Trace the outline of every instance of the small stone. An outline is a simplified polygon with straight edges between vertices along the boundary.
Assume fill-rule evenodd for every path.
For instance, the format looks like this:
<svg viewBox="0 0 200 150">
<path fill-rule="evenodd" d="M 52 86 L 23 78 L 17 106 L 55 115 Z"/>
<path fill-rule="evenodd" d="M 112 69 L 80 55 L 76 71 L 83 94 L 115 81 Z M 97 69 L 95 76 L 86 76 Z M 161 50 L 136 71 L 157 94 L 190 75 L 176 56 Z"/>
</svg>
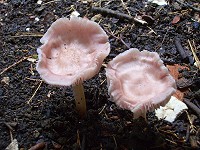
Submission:
<svg viewBox="0 0 200 150">
<path fill-rule="evenodd" d="M 35 19 L 36 23 L 37 22 L 40 20 L 37 16 Z"/>
<path fill-rule="evenodd" d="M 24 71 L 21 70 L 16 71 L 20 74 Z"/>
<path fill-rule="evenodd" d="M 28 18 L 33 19 L 35 18 L 35 16 L 31 16 Z"/>
<path fill-rule="evenodd" d="M 35 12 L 36 10 L 36 12 L 40 12 L 44 10 L 45 7 L 43 6 L 36 8 Z"/>
<path fill-rule="evenodd" d="M 30 28 L 28 28 L 24 29 L 28 32 L 30 31 Z"/>
<path fill-rule="evenodd" d="M 200 25 L 200 23 L 198 22 L 194 22 L 193 25 L 195 29 L 198 29 Z"/>
<path fill-rule="evenodd" d="M 166 0 L 149 0 L 147 1 L 155 4 L 156 4 L 160 6 L 167 5 L 167 4 Z"/>
<path fill-rule="evenodd" d="M 30 62 L 34 62 L 32 63 L 36 62 L 36 59 L 32 58 L 31 58 L 26 59 Z"/>
<path fill-rule="evenodd" d="M 42 0 L 38 0 L 37 3 L 37 4 L 41 5 L 42 4 Z"/>
<path fill-rule="evenodd" d="M 37 130 L 36 129 L 33 133 L 33 136 L 36 138 L 38 138 L 40 134 L 41 133 Z"/>
<path fill-rule="evenodd" d="M 102 16 L 101 14 L 96 14 L 98 15 L 94 15 L 91 19 L 93 21 L 99 21 Z"/>
<path fill-rule="evenodd" d="M 77 11 L 73 11 L 70 16 L 70 18 L 75 17 L 81 16 L 79 15 L 81 14 Z"/>
<path fill-rule="evenodd" d="M 3 80 L 2 78 L 1 83 L 8 85 L 9 85 L 10 78 L 8 77 L 3 77 Z"/>
<path fill-rule="evenodd" d="M 87 4 L 87 1 L 86 0 L 81 2 L 84 4 Z"/>
</svg>

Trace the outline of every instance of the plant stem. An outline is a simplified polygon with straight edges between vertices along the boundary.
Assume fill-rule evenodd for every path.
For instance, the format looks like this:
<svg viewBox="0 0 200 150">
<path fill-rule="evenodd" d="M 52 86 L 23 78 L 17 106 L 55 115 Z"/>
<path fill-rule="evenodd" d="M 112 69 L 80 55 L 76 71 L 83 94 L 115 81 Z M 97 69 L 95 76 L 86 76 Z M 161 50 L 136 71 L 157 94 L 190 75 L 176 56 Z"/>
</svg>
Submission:
<svg viewBox="0 0 200 150">
<path fill-rule="evenodd" d="M 72 86 L 73 90 L 74 97 L 75 99 L 76 109 L 80 117 L 81 119 L 82 117 L 82 119 L 86 117 L 86 102 L 85 98 L 84 89 L 83 85 L 81 83 L 77 85 L 74 85 Z"/>
</svg>

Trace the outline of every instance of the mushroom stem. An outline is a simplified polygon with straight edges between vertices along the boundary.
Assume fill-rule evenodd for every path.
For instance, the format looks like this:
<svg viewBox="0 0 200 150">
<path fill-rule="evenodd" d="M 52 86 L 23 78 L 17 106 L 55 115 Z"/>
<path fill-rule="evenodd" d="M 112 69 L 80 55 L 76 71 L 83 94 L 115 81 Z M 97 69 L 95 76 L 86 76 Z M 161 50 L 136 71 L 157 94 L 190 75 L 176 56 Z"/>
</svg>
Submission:
<svg viewBox="0 0 200 150">
<path fill-rule="evenodd" d="M 85 98 L 84 89 L 83 85 L 80 83 L 81 84 L 74 85 L 72 86 L 73 90 L 74 97 L 75 99 L 76 109 L 78 113 L 81 118 L 85 118 L 86 114 L 86 102 Z"/>
<path fill-rule="evenodd" d="M 147 112 L 141 114 L 141 119 L 142 118 L 146 121 L 144 122 L 149 122 L 147 120 L 146 113 Z M 140 116 L 137 116 L 133 115 L 133 119 L 136 119 L 140 117 Z"/>
</svg>

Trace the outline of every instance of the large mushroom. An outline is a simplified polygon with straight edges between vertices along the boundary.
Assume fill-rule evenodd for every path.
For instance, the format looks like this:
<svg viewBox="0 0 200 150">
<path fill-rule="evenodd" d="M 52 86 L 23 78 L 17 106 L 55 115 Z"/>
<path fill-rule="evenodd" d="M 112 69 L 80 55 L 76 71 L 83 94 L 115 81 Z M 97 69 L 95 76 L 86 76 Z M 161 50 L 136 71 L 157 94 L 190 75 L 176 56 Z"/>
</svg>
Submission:
<svg viewBox="0 0 200 150">
<path fill-rule="evenodd" d="M 132 48 L 115 57 L 112 61 L 109 62 L 106 69 L 106 73 L 108 86 L 108 91 L 110 96 L 110 100 L 116 103 L 120 107 L 132 111 L 134 115 L 134 118 L 138 118 L 140 115 L 146 119 L 146 112 L 154 110 L 160 106 L 164 106 L 169 100 L 171 96 L 176 90 L 176 86 L 175 81 L 171 75 L 169 74 L 168 70 L 164 65 L 158 54 L 155 52 L 149 52 L 145 50 L 140 52 L 138 49 Z"/>
<path fill-rule="evenodd" d="M 91 78 L 98 73 L 105 58 L 110 52 L 110 45 L 108 41 L 108 37 L 103 29 L 96 23 L 85 18 L 77 17 L 72 17 L 71 19 L 65 18 L 61 18 L 55 21 L 43 36 L 40 41 L 43 45 L 37 49 L 39 60 L 36 67 L 37 70 L 44 81 L 49 84 L 63 86 L 70 86 L 72 85 L 76 103 L 76 107 L 78 112 L 81 117 L 84 117 L 86 113 L 86 105 L 83 84 L 82 86 L 83 81 Z"/>
</svg>

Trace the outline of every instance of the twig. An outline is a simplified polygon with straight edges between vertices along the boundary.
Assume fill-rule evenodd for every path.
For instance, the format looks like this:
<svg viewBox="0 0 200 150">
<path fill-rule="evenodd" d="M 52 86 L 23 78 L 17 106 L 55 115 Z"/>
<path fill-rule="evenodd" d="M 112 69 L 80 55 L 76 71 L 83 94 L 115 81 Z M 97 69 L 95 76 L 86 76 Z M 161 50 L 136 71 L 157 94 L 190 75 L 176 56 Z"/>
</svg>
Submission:
<svg viewBox="0 0 200 150">
<path fill-rule="evenodd" d="M 180 39 L 177 37 L 175 37 L 175 45 L 177 49 L 177 50 L 179 53 L 182 59 L 184 59 L 188 56 L 187 55 L 181 44 Z"/>
<path fill-rule="evenodd" d="M 125 7 L 123 8 L 127 10 L 128 14 L 128 15 L 132 15 L 131 14 L 123 0 L 121 0 L 122 6 Z"/>
<path fill-rule="evenodd" d="M 13 135 L 11 130 L 9 130 L 11 141 L 11 143 L 14 139 L 13 140 Z"/>
<path fill-rule="evenodd" d="M 118 146 L 117 143 L 115 136 L 113 134 L 113 139 L 115 144 L 115 148 L 116 150 Z"/>
<path fill-rule="evenodd" d="M 8 36 L 13 38 L 22 37 L 42 37 L 44 35 L 42 34 L 24 34 L 26 35 L 20 35 L 10 36 Z"/>
<path fill-rule="evenodd" d="M 195 111 L 199 118 L 200 118 L 200 109 L 195 105 L 193 103 L 186 99 L 183 99 L 183 100 L 186 104 L 187 105 L 194 111 Z"/>
<path fill-rule="evenodd" d="M 100 115 L 104 110 L 106 108 L 107 104 L 106 103 L 98 114 Z"/>
<path fill-rule="evenodd" d="M 190 124 L 189 131 L 190 129 L 189 135 L 190 133 L 189 137 L 190 143 L 192 148 L 197 149 L 198 147 L 197 140 L 198 142 L 197 135 L 197 130 L 195 126 L 193 125 L 194 121 L 197 117 L 195 115 L 191 115 L 191 117 L 186 110 L 186 113 Z"/>
<path fill-rule="evenodd" d="M 76 142 L 79 147 L 80 149 L 81 147 L 80 136 L 79 131 L 78 129 L 77 132 L 77 142 Z"/>
<path fill-rule="evenodd" d="M 30 148 L 29 150 L 37 150 L 44 149 L 46 144 L 44 143 L 46 142 L 41 141 L 43 142 L 38 143 Z"/>
<path fill-rule="evenodd" d="M 4 124 L 8 127 L 10 131 L 14 131 L 14 130 L 10 125 L 9 123 L 4 122 Z"/>
<path fill-rule="evenodd" d="M 195 11 L 196 11 L 200 12 L 200 9 L 194 7 L 186 2 L 182 2 L 178 0 L 175 0 L 176 2 L 186 7 L 188 7 L 194 10 Z"/>
<path fill-rule="evenodd" d="M 12 133 L 14 130 L 8 123 L 4 122 L 4 123 L 9 129 L 10 136 L 11 140 L 11 143 L 13 141 L 13 137 Z"/>
<path fill-rule="evenodd" d="M 13 64 L 4 69 L 2 69 L 4 70 L 0 72 L 0 76 L 1 75 L 8 70 L 16 65 L 29 58 L 30 56 L 26 57 L 25 57 L 21 59 Z"/>
<path fill-rule="evenodd" d="M 27 104 L 31 104 L 29 103 L 32 102 L 33 97 L 34 97 L 41 86 L 43 82 L 44 81 L 40 81 L 40 82 L 37 88 L 31 97 L 27 102 Z"/>
<path fill-rule="evenodd" d="M 188 124 L 187 127 L 185 139 L 187 143 L 189 141 L 190 133 L 190 124 Z"/>
<path fill-rule="evenodd" d="M 197 132 L 196 127 L 193 125 L 194 121 L 197 117 L 195 115 L 191 115 L 191 117 L 187 111 L 185 111 L 187 115 L 190 125 L 190 133 L 194 134 L 195 133 Z"/>
<path fill-rule="evenodd" d="M 107 80 L 105 79 L 99 84 L 101 85 Z"/>
<path fill-rule="evenodd" d="M 198 68 L 200 69 L 200 63 L 199 59 L 196 54 L 194 49 L 189 39 L 188 38 L 188 42 L 193 55 L 196 62 Z M 194 45 L 194 41 L 193 40 L 193 45 Z M 195 47 L 196 46 L 194 46 L 194 47 Z"/>
<path fill-rule="evenodd" d="M 166 32 L 161 43 L 158 47 L 157 49 L 156 47 L 156 50 L 160 49 L 162 46 L 165 40 L 167 35 L 170 28 L 171 27 L 169 27 Z"/>
<path fill-rule="evenodd" d="M 52 3 L 62 1 L 60 0 L 53 0 L 42 4 L 42 6 Z"/>
<path fill-rule="evenodd" d="M 162 129 L 158 129 L 159 132 L 163 132 L 164 133 L 172 136 L 176 138 L 177 139 L 178 139 L 180 138 L 176 135 L 177 134 L 172 131 L 166 130 L 166 131 Z"/>
<path fill-rule="evenodd" d="M 167 34 L 169 30 L 169 28 L 168 28 L 166 33 L 165 34 L 161 43 L 161 47 L 162 46 L 165 40 Z"/>
<path fill-rule="evenodd" d="M 81 145 L 81 150 L 85 150 L 86 141 L 86 137 L 84 133 Z"/>
<path fill-rule="evenodd" d="M 149 30 L 148 35 L 152 33 L 154 33 L 156 36 L 157 34 L 151 27 L 147 26 L 148 29 L 149 27 L 150 31 Z"/>
<path fill-rule="evenodd" d="M 122 38 L 116 36 L 107 30 L 105 30 L 106 32 L 118 40 L 120 40 L 129 50 L 130 48 L 130 46 L 126 44 Z"/>
<path fill-rule="evenodd" d="M 26 80 L 37 81 L 43 81 L 40 79 L 36 79 L 25 77 Z"/>
<path fill-rule="evenodd" d="M 175 145 L 177 145 L 177 143 L 169 139 L 164 139 L 167 141 Z"/>
<path fill-rule="evenodd" d="M 122 43 L 129 49 L 130 49 L 130 47 L 121 37 L 121 36 L 120 34 L 120 38 L 119 38 Z"/>
<path fill-rule="evenodd" d="M 124 19 L 127 20 L 143 24 L 147 24 L 147 22 L 142 20 L 140 20 L 132 16 L 122 13 L 114 11 L 110 9 L 97 7 L 93 7 L 91 8 L 92 12 L 97 13 L 103 14 L 105 15 L 109 15 L 113 17 L 115 17 L 119 19 L 124 20 Z"/>
</svg>

